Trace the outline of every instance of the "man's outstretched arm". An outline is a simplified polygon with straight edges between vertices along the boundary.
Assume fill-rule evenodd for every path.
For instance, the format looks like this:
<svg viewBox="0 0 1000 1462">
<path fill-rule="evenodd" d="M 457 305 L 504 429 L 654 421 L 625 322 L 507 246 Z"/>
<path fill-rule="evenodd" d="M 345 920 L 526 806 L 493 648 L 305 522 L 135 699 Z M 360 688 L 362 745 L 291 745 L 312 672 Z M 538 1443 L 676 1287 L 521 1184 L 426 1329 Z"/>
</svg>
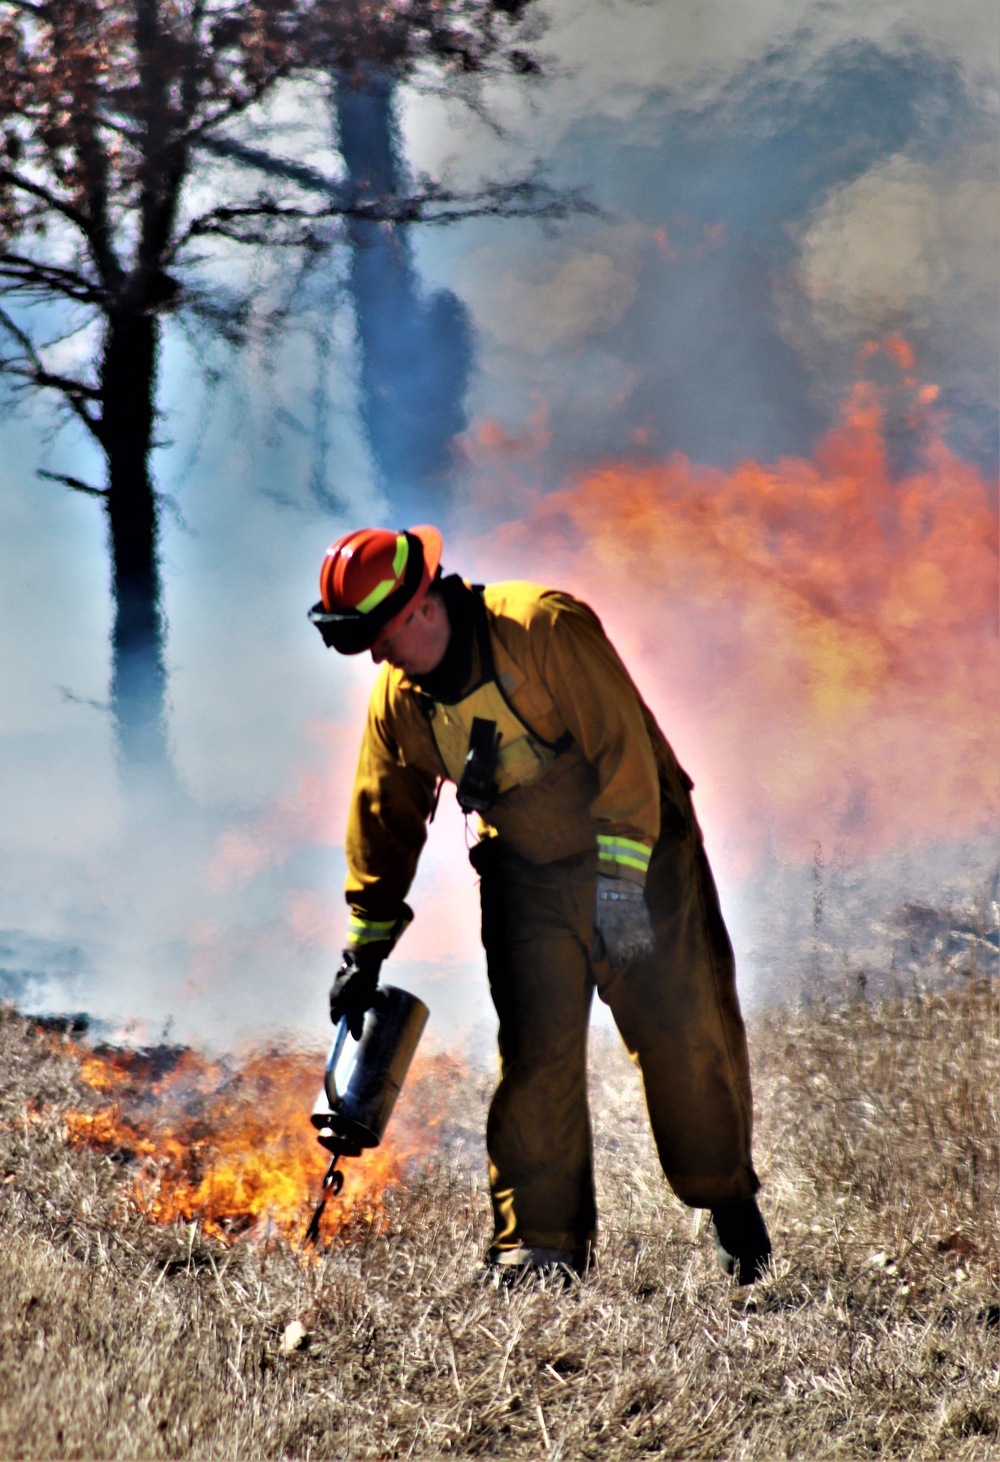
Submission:
<svg viewBox="0 0 1000 1462">
<path fill-rule="evenodd" d="M 335 1022 L 347 1014 L 352 1034 L 359 1034 L 365 1011 L 373 1003 L 381 966 L 414 914 L 405 902 L 426 837 L 426 824 L 434 804 L 435 778 L 403 762 L 387 723 L 383 675 L 371 699 L 352 792 L 346 839 L 348 874 L 345 895 L 351 911 L 343 960 L 330 992 L 330 1014 Z"/>
</svg>

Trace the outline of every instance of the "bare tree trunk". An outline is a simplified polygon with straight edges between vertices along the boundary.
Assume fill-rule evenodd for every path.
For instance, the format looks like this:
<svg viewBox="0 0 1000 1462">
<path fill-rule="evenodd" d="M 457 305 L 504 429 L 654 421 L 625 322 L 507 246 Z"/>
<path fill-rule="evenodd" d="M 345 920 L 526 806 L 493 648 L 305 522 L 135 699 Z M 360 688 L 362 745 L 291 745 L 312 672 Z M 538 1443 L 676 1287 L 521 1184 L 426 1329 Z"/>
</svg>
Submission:
<svg viewBox="0 0 1000 1462">
<path fill-rule="evenodd" d="M 463 403 L 473 362 L 472 330 L 465 307 L 449 289 L 423 293 L 405 226 L 352 217 L 347 223 L 351 249 L 349 285 L 353 299 L 360 352 L 361 412 L 378 472 L 397 512 L 425 512 L 429 502 L 446 500 L 453 465 L 452 442 L 467 424 Z M 354 201 L 371 203 L 406 195 L 406 172 L 395 109 L 397 85 L 391 73 L 370 68 L 362 77 L 334 75 L 338 141 Z"/>
<path fill-rule="evenodd" d="M 108 465 L 107 513 L 112 564 L 113 623 L 111 697 L 117 747 L 125 782 L 172 780 L 166 725 L 167 686 L 158 548 L 158 511 L 149 465 L 153 427 L 160 322 L 153 312 L 128 311 L 111 316 L 105 339 L 101 377 L 103 404 L 102 437 Z"/>
</svg>

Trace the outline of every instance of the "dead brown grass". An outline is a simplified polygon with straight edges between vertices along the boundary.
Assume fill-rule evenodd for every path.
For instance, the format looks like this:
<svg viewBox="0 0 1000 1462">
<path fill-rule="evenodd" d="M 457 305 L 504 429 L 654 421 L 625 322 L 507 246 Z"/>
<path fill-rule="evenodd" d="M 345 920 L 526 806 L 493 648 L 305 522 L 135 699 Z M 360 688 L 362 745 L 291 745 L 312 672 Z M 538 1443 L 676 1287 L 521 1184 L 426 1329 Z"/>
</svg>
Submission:
<svg viewBox="0 0 1000 1462">
<path fill-rule="evenodd" d="M 508 1294 L 480 1281 L 476 1261 L 487 1237 L 487 1205 L 478 1166 L 444 1157 L 389 1195 L 383 1225 L 358 1222 L 317 1262 L 306 1262 L 281 1243 L 222 1245 L 191 1224 L 156 1228 L 126 1203 L 127 1171 L 120 1159 L 68 1146 L 63 1112 L 82 1103 L 76 1059 L 9 1010 L 0 1017 L 0 1054 L 5 1074 L 0 1120 L 0 1454 L 4 1457 L 439 1457 L 463 1455 L 621 1459 L 647 1457 L 996 1457 L 1000 1448 L 1000 1258 L 998 1252 L 1000 989 L 972 978 L 948 992 L 769 1015 L 751 1033 L 760 1116 L 757 1153 L 778 1264 L 775 1279 L 750 1291 L 735 1288 L 716 1271 L 707 1225 L 672 1199 L 656 1169 L 632 1069 L 610 1041 L 595 1041 L 594 1080 L 602 1228 L 596 1274 L 567 1290 L 536 1280 Z M 466 1130 L 480 1124 L 490 1080 L 455 1076 L 444 1097 L 448 1113 Z"/>
</svg>

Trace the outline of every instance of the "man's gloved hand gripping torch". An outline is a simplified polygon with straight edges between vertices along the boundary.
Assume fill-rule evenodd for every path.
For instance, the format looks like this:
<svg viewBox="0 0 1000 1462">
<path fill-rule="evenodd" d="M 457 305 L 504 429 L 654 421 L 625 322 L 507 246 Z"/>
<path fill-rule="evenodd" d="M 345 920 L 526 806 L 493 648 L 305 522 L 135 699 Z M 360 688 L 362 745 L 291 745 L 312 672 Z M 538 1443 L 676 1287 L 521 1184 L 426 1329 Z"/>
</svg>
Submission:
<svg viewBox="0 0 1000 1462">
<path fill-rule="evenodd" d="M 343 951 L 342 962 L 331 986 L 329 999 L 330 1019 L 335 1026 L 345 1017 L 352 1037 L 357 1041 L 361 1037 L 365 1015 L 375 1002 L 381 966 L 388 953 L 388 946 L 381 941 L 377 944 L 364 945 Z"/>
<path fill-rule="evenodd" d="M 329 1000 L 330 1018 L 335 1027 L 345 1015 L 351 1036 L 357 1041 L 361 1038 L 365 1013 L 375 1004 L 380 970 L 412 918 L 412 912 L 404 906 L 403 914 L 394 922 L 364 927 L 363 921 L 352 920 L 352 925 L 361 923 L 365 930 L 360 941 L 349 944 L 342 952 L 342 961 L 331 986 Z M 370 938 L 374 930 L 385 937 Z"/>
</svg>

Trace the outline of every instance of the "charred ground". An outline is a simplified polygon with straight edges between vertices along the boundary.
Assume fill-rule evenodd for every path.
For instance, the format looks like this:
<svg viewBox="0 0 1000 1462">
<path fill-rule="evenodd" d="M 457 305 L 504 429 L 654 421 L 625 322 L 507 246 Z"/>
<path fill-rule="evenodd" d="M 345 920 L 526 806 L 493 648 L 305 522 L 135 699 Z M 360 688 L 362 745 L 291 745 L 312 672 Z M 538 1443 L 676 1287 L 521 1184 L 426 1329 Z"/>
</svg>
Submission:
<svg viewBox="0 0 1000 1462">
<path fill-rule="evenodd" d="M 199 1222 L 153 1223 L 137 1197 L 130 1154 L 78 1144 L 67 1114 L 101 1107 L 102 1095 L 84 1083 L 73 1040 L 6 1010 L 0 1019 L 0 1052 L 5 1074 L 0 1112 L 0 1455 L 7 1457 L 380 1457 L 480 1455 L 578 1457 L 995 1456 L 1000 1436 L 1000 1258 L 998 1252 L 1000 985 L 970 973 L 947 989 L 869 1000 L 855 985 L 843 999 L 758 1019 L 751 1033 L 759 1112 L 757 1155 L 778 1262 L 776 1279 L 753 1290 L 736 1289 L 716 1271 L 707 1227 L 669 1196 L 655 1166 L 633 1071 L 611 1041 L 595 1040 L 593 1074 L 602 1228 L 595 1275 L 568 1290 L 535 1281 L 508 1294 L 480 1281 L 475 1266 L 489 1227 L 481 1155 L 465 1134 L 479 1131 L 491 1078 L 443 1066 L 437 1075 L 447 1141 L 385 1192 L 381 1209 L 358 1205 L 318 1259 L 305 1259 L 283 1238 L 212 1237 Z"/>
</svg>

